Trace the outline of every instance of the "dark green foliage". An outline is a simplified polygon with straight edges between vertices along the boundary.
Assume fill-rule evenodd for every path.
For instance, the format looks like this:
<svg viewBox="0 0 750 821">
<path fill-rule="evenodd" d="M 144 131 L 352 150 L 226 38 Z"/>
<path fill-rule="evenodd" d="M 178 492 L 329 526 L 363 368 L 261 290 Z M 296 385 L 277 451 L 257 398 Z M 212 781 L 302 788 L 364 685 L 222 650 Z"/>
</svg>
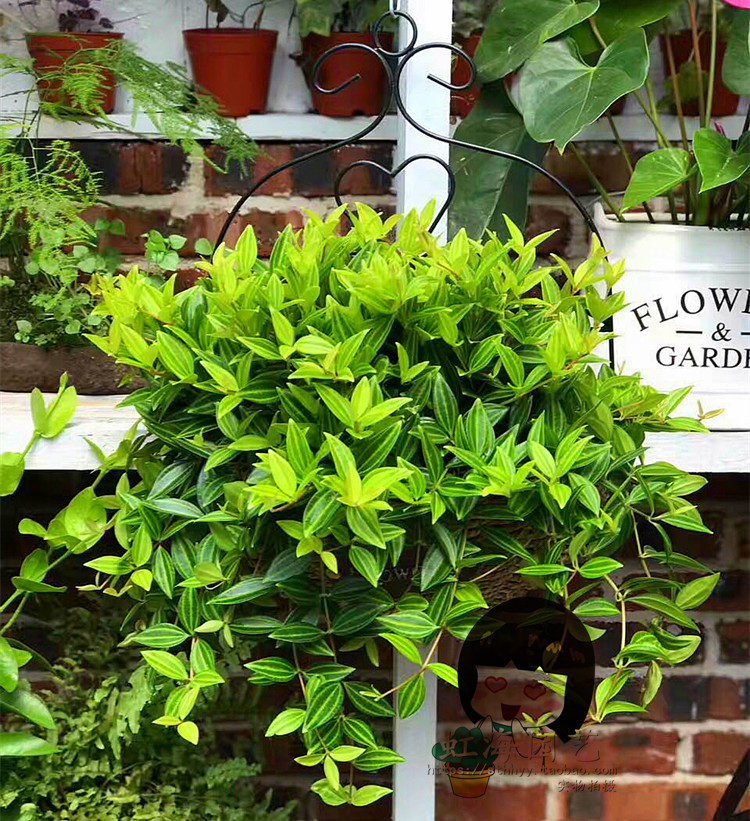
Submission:
<svg viewBox="0 0 750 821">
<path fill-rule="evenodd" d="M 212 717 L 252 712 L 254 701 L 245 684 L 231 687 L 223 700 L 216 697 L 201 710 L 205 744 L 198 751 L 186 745 L 175 745 L 162 729 L 152 724 L 147 703 L 155 691 L 151 677 L 141 671 L 129 674 L 137 654 L 117 649 L 117 623 L 110 614 L 73 610 L 58 622 L 53 634 L 65 649 L 66 655 L 54 668 L 54 687 L 43 693 L 47 705 L 58 724 L 55 739 L 59 752 L 42 758 L 3 760 L 3 785 L 0 791 L 0 817 L 29 821 L 257 821 L 289 821 L 294 806 L 273 810 L 270 795 L 259 797 L 252 781 L 261 769 L 240 756 L 226 758 L 220 755 L 210 729 Z"/>
<path fill-rule="evenodd" d="M 259 260 L 253 230 L 246 230 L 233 252 L 219 246 L 197 285 L 181 293 L 139 271 L 94 283 L 110 331 L 92 342 L 151 381 L 126 401 L 138 409 L 149 435 L 127 441 L 102 469 L 137 469 L 121 478 L 113 496 L 82 492 L 47 528 L 27 520 L 22 527 L 45 540 L 51 554 L 63 547 L 83 554 L 112 526 L 120 548 L 86 563 L 96 573 L 87 589 L 132 599 L 126 645 L 139 644 L 148 672 L 168 695 L 158 722 L 193 744 L 200 732 L 191 715 L 242 660 L 256 685 L 294 687 L 266 734 L 300 733 L 309 753 L 296 761 L 323 770 L 313 789 L 328 804 L 366 805 L 389 791 L 367 784 L 368 774 L 401 760 L 370 727 L 373 718 L 415 715 L 425 699 L 425 676 L 433 675 L 456 685 L 456 671 L 434 660 L 443 635 L 464 638 L 487 604 L 478 582 L 515 571 L 540 592 L 578 610 L 584 621 L 617 612 L 624 621 L 627 601 L 643 608 L 643 627 L 629 642 L 622 623 L 614 673 L 599 687 L 589 724 L 621 711 L 642 712 L 657 690 L 660 665 L 684 662 L 701 640 L 687 612 L 707 599 L 719 576 L 673 549 L 663 525 L 706 532 L 697 509 L 684 498 L 705 483 L 667 464 L 643 464 L 645 432 L 703 430 L 699 421 L 670 417 L 687 391 L 665 395 L 602 364 L 603 323 L 624 305 L 624 294 L 603 295 L 624 273 L 597 248 L 574 272 L 560 259 L 551 267 L 535 267 L 540 236 L 528 242 L 509 221 L 510 240 L 471 241 L 463 231 L 442 248 L 427 230 L 432 214 L 408 214 L 395 241 L 389 239 L 399 217 L 386 220 L 360 204 L 351 230 L 341 235 L 343 209 L 324 221 L 312 215 L 301 232 L 283 231 L 268 261 Z M 419 667 L 387 693 L 357 678 L 357 650 L 377 665 L 380 647 L 392 647 Z M 636 545 L 642 573 L 623 582 L 621 553 L 645 521 L 661 529 L 663 546 Z M 640 704 L 614 700 L 628 678 L 651 667 Z M 394 587 L 382 583 L 385 570 L 404 581 Z M 686 583 L 685 568 L 701 576 L 697 588 Z M 588 624 L 592 639 L 604 632 Z"/>
</svg>

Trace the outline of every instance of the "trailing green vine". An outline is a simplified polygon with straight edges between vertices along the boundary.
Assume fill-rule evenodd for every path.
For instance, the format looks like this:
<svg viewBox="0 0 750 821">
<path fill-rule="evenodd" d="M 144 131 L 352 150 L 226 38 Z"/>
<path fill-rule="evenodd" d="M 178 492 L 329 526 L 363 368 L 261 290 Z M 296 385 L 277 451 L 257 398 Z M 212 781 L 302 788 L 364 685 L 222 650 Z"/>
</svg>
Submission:
<svg viewBox="0 0 750 821">
<path fill-rule="evenodd" d="M 456 671 L 436 659 L 442 636 L 464 639 L 488 604 L 479 582 L 514 570 L 542 595 L 562 602 L 584 621 L 592 641 L 606 632 L 592 622 L 637 608 L 642 627 L 629 641 L 624 631 L 613 674 L 598 687 L 588 721 L 597 723 L 618 712 L 644 712 L 658 688 L 661 666 L 686 661 L 700 644 L 700 631 L 689 613 L 709 596 L 719 576 L 674 546 L 667 528 L 707 532 L 696 507 L 685 499 L 705 482 L 668 464 L 644 462 L 647 431 L 703 431 L 700 422 L 672 416 L 687 390 L 662 394 L 632 376 L 614 373 L 598 356 L 606 321 L 624 305 L 624 294 L 608 292 L 624 272 L 599 247 L 574 271 L 558 257 L 552 266 L 536 267 L 536 249 L 548 234 L 526 241 L 510 221 L 508 240 L 471 241 L 463 231 L 444 247 L 427 231 L 432 211 L 405 217 L 396 240 L 389 239 L 399 217 L 385 219 L 361 204 L 342 235 L 343 208 L 324 220 L 311 215 L 303 231 L 284 230 L 267 262 L 258 259 L 254 233 L 247 229 L 232 252 L 222 245 L 202 268 L 208 275 L 182 294 L 140 272 L 94 282 L 110 331 L 91 340 L 121 363 L 139 369 L 151 384 L 125 400 L 137 409 L 148 431 L 119 454 L 138 475 L 123 473 L 113 495 L 80 494 L 48 527 L 25 520 L 21 529 L 46 541 L 49 550 L 87 551 L 111 528 L 121 549 L 85 563 L 96 574 L 87 589 L 133 600 L 125 642 L 136 647 L 159 681 L 173 683 L 157 722 L 194 744 L 201 734 L 192 709 L 226 679 L 227 663 L 244 662 L 253 685 L 293 687 L 266 735 L 300 734 L 308 752 L 296 761 L 321 772 L 312 789 L 329 805 L 369 805 L 390 791 L 368 781 L 368 774 L 403 760 L 382 738 L 373 719 L 410 718 L 424 703 L 428 675 L 456 684 Z M 377 665 L 383 648 L 391 648 L 418 666 L 407 678 L 381 690 L 361 675 L 359 650 Z M 622 552 L 646 521 L 661 535 L 660 547 L 637 546 L 643 573 L 623 579 Z M 644 684 L 638 704 L 615 698 L 629 679 L 638 676 Z M 382 583 L 388 568 L 407 571 L 400 585 Z"/>
</svg>

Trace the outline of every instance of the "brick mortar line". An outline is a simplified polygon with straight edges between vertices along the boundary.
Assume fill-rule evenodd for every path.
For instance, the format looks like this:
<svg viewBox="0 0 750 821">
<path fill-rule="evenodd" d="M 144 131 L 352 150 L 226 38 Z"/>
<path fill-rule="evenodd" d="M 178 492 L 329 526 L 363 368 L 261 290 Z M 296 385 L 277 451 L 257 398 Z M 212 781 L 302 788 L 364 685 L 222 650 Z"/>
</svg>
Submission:
<svg viewBox="0 0 750 821">
<path fill-rule="evenodd" d="M 707 719 L 693 722 L 683 721 L 657 722 L 651 721 L 637 721 L 619 724 L 601 724 L 592 728 L 592 732 L 603 735 L 615 735 L 624 730 L 629 731 L 633 730 L 657 732 L 676 732 L 681 735 L 692 737 L 703 733 L 718 732 L 723 735 L 739 735 L 750 732 L 750 719 L 739 719 L 732 722 L 730 731 L 727 727 L 727 721 L 722 719 Z M 438 724 L 438 730 L 455 729 L 455 722 L 441 720 Z"/>
<path fill-rule="evenodd" d="M 177 219 L 185 219 L 195 214 L 223 214 L 232 209 L 238 201 L 240 195 L 230 195 L 223 197 L 211 197 L 181 190 L 175 194 L 161 195 L 138 194 L 134 195 L 107 195 L 104 203 L 118 209 L 137 208 L 151 211 L 168 210 L 171 216 Z M 330 213 L 336 206 L 333 196 L 307 197 L 295 194 L 282 196 L 266 195 L 254 195 L 244 204 L 239 213 L 243 215 L 255 210 L 259 210 L 269 213 L 283 213 L 293 210 L 309 209 L 320 216 Z M 377 194 L 375 195 L 361 195 L 360 199 L 374 206 L 391 206 L 395 201 L 395 194 Z"/>
<path fill-rule="evenodd" d="M 613 775 L 599 774 L 590 775 L 582 772 L 573 772 L 565 774 L 549 775 L 541 775 L 533 773 L 529 776 L 507 775 L 497 772 L 489 779 L 489 786 L 496 789 L 508 786 L 545 786 L 550 789 L 561 780 L 574 778 L 587 783 L 609 779 L 615 780 L 616 786 L 649 785 L 656 782 L 680 786 L 708 786 L 723 787 L 731 781 L 732 775 L 718 776 L 712 776 L 700 774 L 675 773 L 667 775 L 660 775 L 625 773 Z M 447 782 L 447 776 L 441 774 L 440 778 Z"/>
</svg>

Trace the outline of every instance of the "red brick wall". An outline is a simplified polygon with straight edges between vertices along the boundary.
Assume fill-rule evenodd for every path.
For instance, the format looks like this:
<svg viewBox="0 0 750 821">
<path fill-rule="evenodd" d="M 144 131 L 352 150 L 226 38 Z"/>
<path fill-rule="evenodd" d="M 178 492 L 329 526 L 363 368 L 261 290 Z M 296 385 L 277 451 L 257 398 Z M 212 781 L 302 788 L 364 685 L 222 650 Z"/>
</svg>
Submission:
<svg viewBox="0 0 750 821">
<path fill-rule="evenodd" d="M 709 537 L 682 531 L 674 547 L 723 571 L 723 577 L 712 598 L 696 613 L 704 634 L 702 645 L 690 662 L 674 669 L 665 669 L 662 687 L 646 717 L 628 716 L 593 729 L 586 751 L 557 743 L 554 755 L 543 760 L 547 768 L 581 769 L 584 774 L 544 775 L 541 758 L 527 759 L 514 752 L 502 766 L 507 771 L 532 768 L 530 776 L 493 775 L 485 797 L 474 799 L 454 797 L 446 775 L 438 775 L 438 821 L 486 821 L 490 819 L 521 821 L 563 821 L 585 819 L 604 821 L 709 821 L 728 782 L 750 744 L 750 643 L 748 541 L 748 477 L 712 476 L 706 489 L 695 497 L 715 535 Z M 467 722 L 454 689 L 440 683 L 439 696 L 440 731 L 443 737 Z M 597 640 L 598 678 L 614 672 L 605 666 L 612 641 L 619 645 L 619 625 L 610 625 L 609 634 Z M 629 683 L 618 698 L 636 701 L 641 679 Z M 592 768 L 617 769 L 614 775 L 593 775 Z M 605 782 L 614 782 L 614 789 L 605 791 Z M 446 648 L 446 662 L 456 653 Z M 750 794 L 741 807 L 750 808 Z"/>
<path fill-rule="evenodd" d="M 750 639 L 748 561 L 750 554 L 747 477 L 714 477 L 701 501 L 705 517 L 715 531 L 713 538 L 681 531 L 675 548 L 723 569 L 725 575 L 712 600 L 702 608 L 698 619 L 706 633 L 702 647 L 689 664 L 666 672 L 663 687 L 647 718 L 626 718 L 606 724 L 591 741 L 598 745 L 603 766 L 618 768 L 614 791 L 560 791 L 561 777 L 536 774 L 529 777 L 494 776 L 484 799 L 455 799 L 444 776 L 438 779 L 438 821 L 561 821 L 577 819 L 608 821 L 707 821 L 749 741 L 750 669 L 747 662 Z M 127 237 L 114 239 L 123 254 L 135 258 L 143 253 L 142 233 L 152 228 L 189 236 L 184 266 L 191 267 L 192 242 L 203 235 L 213 240 L 239 194 L 271 167 L 316 148 L 319 144 L 266 143 L 247 180 L 234 167 L 228 175 L 218 175 L 204 159 L 186 158 L 178 148 L 145 142 L 87 141 L 76 144 L 92 167 L 101 172 L 103 211 L 125 220 Z M 391 162 L 392 144 L 371 141 L 285 172 L 249 201 L 229 239 L 231 244 L 245 224 L 254 224 L 263 254 L 269 253 L 277 233 L 287 224 L 302 225 L 304 208 L 323 214 L 332 209 L 332 184 L 340 168 L 355 159 L 372 159 L 387 166 Z M 382 821 L 391 815 L 386 803 L 349 812 L 327 808 L 303 790 L 313 779 L 291 760 L 293 740 L 276 738 L 265 746 L 266 767 L 260 781 L 282 796 L 303 796 L 300 818 Z M 572 205 L 542 179 L 534 185 L 528 231 L 535 233 L 555 227 L 561 229 L 545 248 L 577 260 L 586 253 L 586 229 Z M 29 506 L 40 506 L 47 490 L 43 484 L 34 491 L 31 476 L 28 494 L 4 504 L 3 571 L 28 549 L 6 524 L 15 514 L 30 515 Z M 344 194 L 390 212 L 395 205 L 389 185 L 368 169 L 357 169 L 344 184 Z M 609 143 L 579 145 L 591 164 L 613 191 L 626 185 L 623 163 Z M 550 153 L 546 164 L 578 194 L 590 194 L 589 180 L 572 157 Z M 440 726 L 444 733 L 465 722 L 446 686 L 441 684 Z M 231 735 L 248 731 L 245 723 L 229 723 L 224 731 Z M 586 786 L 604 778 L 586 775 L 569 778 Z M 602 659 L 608 658 L 609 636 L 599 641 Z M 435 765 L 429 750 L 425 750 L 424 767 Z M 386 676 L 389 665 L 386 659 L 375 675 Z M 570 749 L 559 752 L 560 762 L 571 760 Z M 648 147 L 632 145 L 633 157 Z M 45 521 L 44 512 L 33 516 Z"/>
<path fill-rule="evenodd" d="M 89 165 L 101 173 L 102 195 L 107 204 L 96 211 L 125 220 L 127 236 L 112 243 L 128 256 L 139 256 L 144 248 L 140 235 L 151 228 L 186 235 L 190 240 L 181 253 L 186 257 L 192 256 L 194 241 L 203 235 L 213 240 L 238 196 L 271 169 L 320 147 L 320 143 L 262 142 L 260 156 L 246 177 L 234 165 L 228 174 L 218 173 L 206 160 L 185 156 L 179 148 L 161 143 L 89 140 L 76 143 Z M 277 233 L 287 224 L 302 225 L 304 208 L 325 214 L 335 206 L 332 197 L 334 180 L 341 169 L 353 160 L 370 159 L 389 167 L 392 163 L 393 143 L 368 142 L 352 147 L 347 147 L 286 171 L 266 184 L 245 206 L 228 237 L 231 244 L 248 223 L 255 227 L 263 254 L 269 252 Z M 527 230 L 531 235 L 557 227 L 558 233 L 543 246 L 543 250 L 579 259 L 585 255 L 588 241 L 585 224 L 571 203 L 548 181 L 540 177 L 534 184 Z M 351 201 L 359 199 L 388 212 L 396 205 L 389 183 L 376 170 L 359 167 L 344 179 L 341 192 Z M 578 145 L 595 171 L 611 190 L 624 189 L 627 179 L 624 161 L 611 143 L 586 143 Z M 577 194 L 588 196 L 592 189 L 586 174 L 569 151 L 563 156 L 551 151 L 546 163 Z M 208 157 L 221 163 L 221 152 L 210 147 Z M 633 144 L 629 147 L 635 159 L 645 147 Z"/>
</svg>

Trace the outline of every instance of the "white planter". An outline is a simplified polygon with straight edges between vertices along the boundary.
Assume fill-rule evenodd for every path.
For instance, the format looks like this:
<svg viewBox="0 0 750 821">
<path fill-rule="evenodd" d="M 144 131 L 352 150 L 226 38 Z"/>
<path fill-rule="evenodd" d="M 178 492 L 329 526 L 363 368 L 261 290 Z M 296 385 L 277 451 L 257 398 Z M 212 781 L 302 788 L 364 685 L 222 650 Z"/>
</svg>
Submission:
<svg viewBox="0 0 750 821">
<path fill-rule="evenodd" d="M 595 221 L 612 260 L 625 259 L 627 271 L 615 288 L 626 292 L 628 306 L 614 317 L 614 356 L 616 369 L 622 366 L 630 373 L 640 372 L 647 383 L 664 392 L 691 385 L 694 389 L 677 411 L 678 415 L 697 415 L 698 400 L 706 411 L 724 408 L 724 413 L 706 423 L 713 430 L 750 430 L 750 231 L 729 231 L 690 226 L 678 226 L 665 222 L 649 223 L 645 215 L 631 215 L 622 224 L 596 206 Z"/>
</svg>

